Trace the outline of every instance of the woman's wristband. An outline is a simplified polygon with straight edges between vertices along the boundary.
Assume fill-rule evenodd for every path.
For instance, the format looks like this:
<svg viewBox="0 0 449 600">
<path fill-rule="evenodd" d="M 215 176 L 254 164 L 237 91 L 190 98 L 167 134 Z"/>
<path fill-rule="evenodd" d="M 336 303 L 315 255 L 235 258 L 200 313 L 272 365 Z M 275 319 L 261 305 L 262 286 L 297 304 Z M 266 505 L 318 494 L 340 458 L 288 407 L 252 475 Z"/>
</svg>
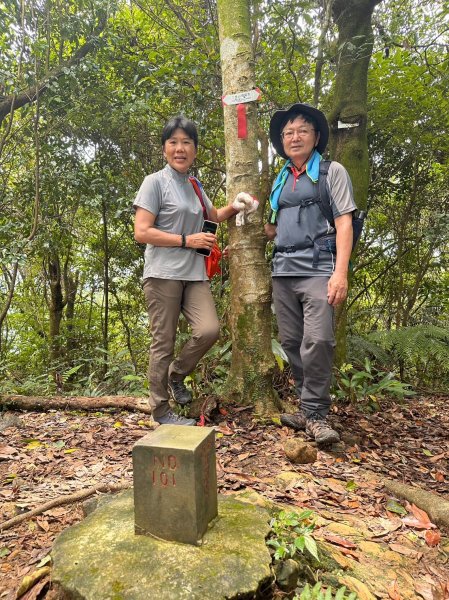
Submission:
<svg viewBox="0 0 449 600">
<path fill-rule="evenodd" d="M 186 238 L 185 234 L 181 234 L 181 248 L 185 248 L 186 246 Z"/>
</svg>

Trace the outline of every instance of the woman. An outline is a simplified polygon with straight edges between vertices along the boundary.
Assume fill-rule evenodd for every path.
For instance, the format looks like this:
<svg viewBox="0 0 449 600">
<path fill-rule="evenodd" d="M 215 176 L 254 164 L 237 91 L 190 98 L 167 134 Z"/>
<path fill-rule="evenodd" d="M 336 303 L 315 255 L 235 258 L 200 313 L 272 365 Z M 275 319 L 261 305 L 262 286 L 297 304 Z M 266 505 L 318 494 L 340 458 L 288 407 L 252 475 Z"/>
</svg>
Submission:
<svg viewBox="0 0 449 600">
<path fill-rule="evenodd" d="M 203 220 L 203 207 L 188 174 L 197 154 L 198 136 L 195 123 L 182 116 L 176 116 L 167 122 L 162 133 L 162 150 L 167 163 L 163 169 L 145 178 L 134 202 L 135 213 L 135 240 L 146 245 L 143 287 L 149 316 L 152 339 L 148 377 L 150 386 L 149 402 L 154 420 L 161 424 L 195 425 L 195 420 L 176 415 L 170 409 L 168 401 L 168 389 L 177 403 L 184 405 L 192 400 L 190 392 L 184 385 L 184 378 L 194 370 L 197 364 L 219 337 L 219 323 L 206 272 L 204 256 L 196 252 L 197 249 L 211 249 L 216 241 L 216 234 L 202 232 Z M 204 192 L 200 190 L 209 221 L 221 222 L 235 215 L 241 210 L 251 212 L 257 208 L 255 201 L 246 194 L 239 194 L 234 202 L 217 210 Z M 174 360 L 174 349 L 178 319 L 182 312 L 191 327 L 192 335 Z"/>
</svg>

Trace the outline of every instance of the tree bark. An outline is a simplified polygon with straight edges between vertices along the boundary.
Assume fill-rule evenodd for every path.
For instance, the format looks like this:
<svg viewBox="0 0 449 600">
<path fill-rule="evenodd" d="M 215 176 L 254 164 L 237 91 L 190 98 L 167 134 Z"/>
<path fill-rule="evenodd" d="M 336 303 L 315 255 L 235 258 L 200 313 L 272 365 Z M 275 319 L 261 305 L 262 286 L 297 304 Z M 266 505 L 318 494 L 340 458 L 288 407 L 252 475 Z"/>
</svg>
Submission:
<svg viewBox="0 0 449 600">
<path fill-rule="evenodd" d="M 103 196 L 102 201 L 102 215 L 103 237 L 103 287 L 104 309 L 103 332 L 103 348 L 105 352 L 103 358 L 103 377 L 104 379 L 108 370 L 109 356 L 109 285 L 110 281 L 109 274 L 109 266 L 110 258 L 108 232 L 108 215 L 106 199 Z"/>
<path fill-rule="evenodd" d="M 63 311 L 67 301 L 63 291 L 62 274 L 60 264 L 60 260 L 59 255 L 55 254 L 47 259 L 46 273 L 49 283 L 50 290 L 49 315 L 50 358 L 53 365 L 61 359 L 60 327 L 63 315 Z"/>
<path fill-rule="evenodd" d="M 329 115 L 330 135 L 330 154 L 333 159 L 343 164 L 348 171 L 352 181 L 356 203 L 359 209 L 366 209 L 369 180 L 369 169 L 367 131 L 367 75 L 373 47 L 372 14 L 375 7 L 382 0 L 333 0 L 333 16 L 339 32 L 337 66 L 333 105 L 333 109 Z M 337 322 L 336 336 L 337 340 L 336 363 L 340 366 L 346 359 L 346 327 L 347 315 L 346 304 L 342 304 L 336 312 Z"/>
<path fill-rule="evenodd" d="M 276 397 L 272 384 L 274 358 L 271 349 L 271 287 L 268 269 L 265 258 L 266 239 L 262 228 L 263 206 L 245 225 L 237 228 L 234 222 L 229 221 L 230 253 L 231 307 L 232 362 L 227 384 L 228 394 L 241 404 L 253 404 L 259 414 L 270 414 L 276 410 Z M 236 0 L 231 3 L 226 0 L 218 0 L 218 10 L 223 93 L 228 94 L 248 91 L 255 88 L 254 61 L 251 40 L 251 20 L 248 0 Z M 248 132 L 247 138 L 239 139 L 237 133 L 237 106 L 224 106 L 224 124 L 226 151 L 227 189 L 228 202 L 243 190 L 258 197 L 260 190 L 259 169 L 257 109 L 255 102 L 246 103 Z"/>
<path fill-rule="evenodd" d="M 92 397 L 65 397 L 61 396 L 47 397 L 39 397 L 15 395 L 6 395 L 4 394 L 0 396 L 0 407 L 7 409 L 12 409 L 30 411 L 64 410 L 68 409 L 75 410 L 92 410 L 97 411 L 107 408 L 142 412 L 146 414 L 152 414 L 145 397 L 114 396 Z"/>
<path fill-rule="evenodd" d="M 319 39 L 315 70 L 314 85 L 314 97 L 313 102 L 314 106 L 318 106 L 321 87 L 321 78 L 324 61 L 324 49 L 326 41 L 326 36 L 330 26 L 332 17 L 332 10 L 333 0 L 325 0 L 323 11 L 323 21 Z"/>
</svg>

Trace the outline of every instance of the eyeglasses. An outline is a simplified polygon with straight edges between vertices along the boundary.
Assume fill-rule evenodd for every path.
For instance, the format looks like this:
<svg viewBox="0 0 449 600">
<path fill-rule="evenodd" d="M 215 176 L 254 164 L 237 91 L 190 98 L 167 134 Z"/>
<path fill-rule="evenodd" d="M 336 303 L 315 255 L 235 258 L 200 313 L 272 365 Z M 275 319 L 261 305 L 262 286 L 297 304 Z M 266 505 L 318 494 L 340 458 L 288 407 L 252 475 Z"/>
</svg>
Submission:
<svg viewBox="0 0 449 600">
<path fill-rule="evenodd" d="M 299 128 L 301 129 L 290 130 L 290 129 L 285 131 L 281 133 L 281 137 L 285 140 L 289 141 L 293 139 L 296 133 L 299 137 L 305 137 L 315 132 L 316 130 L 312 128 Z"/>
</svg>

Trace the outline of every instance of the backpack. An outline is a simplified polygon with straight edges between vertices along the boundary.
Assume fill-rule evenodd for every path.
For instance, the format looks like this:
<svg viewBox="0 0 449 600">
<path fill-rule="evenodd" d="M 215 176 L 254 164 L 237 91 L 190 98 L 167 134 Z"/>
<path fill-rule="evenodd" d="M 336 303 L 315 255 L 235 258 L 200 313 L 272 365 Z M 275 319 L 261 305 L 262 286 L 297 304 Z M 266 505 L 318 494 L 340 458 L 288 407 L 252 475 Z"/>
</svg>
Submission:
<svg viewBox="0 0 449 600">
<path fill-rule="evenodd" d="M 332 161 L 328 160 L 322 160 L 319 165 L 318 194 L 316 198 L 307 202 L 310 203 L 317 203 L 322 214 L 332 227 L 335 228 L 335 224 L 329 196 L 327 188 L 327 175 Z M 312 267 L 317 269 L 319 260 L 319 255 L 322 251 L 331 253 L 335 256 L 337 251 L 336 244 L 336 233 L 330 233 L 315 239 L 313 245 L 314 246 Z M 353 219 L 352 223 L 353 227 L 353 242 L 352 249 L 354 249 L 361 235 L 366 214 L 366 211 L 355 211 L 352 213 Z M 273 248 L 273 257 L 278 251 L 285 252 L 293 252 L 299 248 L 294 245 L 286 247 L 278 246 Z"/>
<path fill-rule="evenodd" d="M 320 162 L 318 186 L 318 197 L 317 201 L 320 209 L 323 215 L 334 229 L 335 225 L 326 183 L 330 165 L 332 161 L 327 160 L 323 160 Z M 366 211 L 353 211 L 353 251 L 361 235 L 366 214 Z"/>
</svg>

